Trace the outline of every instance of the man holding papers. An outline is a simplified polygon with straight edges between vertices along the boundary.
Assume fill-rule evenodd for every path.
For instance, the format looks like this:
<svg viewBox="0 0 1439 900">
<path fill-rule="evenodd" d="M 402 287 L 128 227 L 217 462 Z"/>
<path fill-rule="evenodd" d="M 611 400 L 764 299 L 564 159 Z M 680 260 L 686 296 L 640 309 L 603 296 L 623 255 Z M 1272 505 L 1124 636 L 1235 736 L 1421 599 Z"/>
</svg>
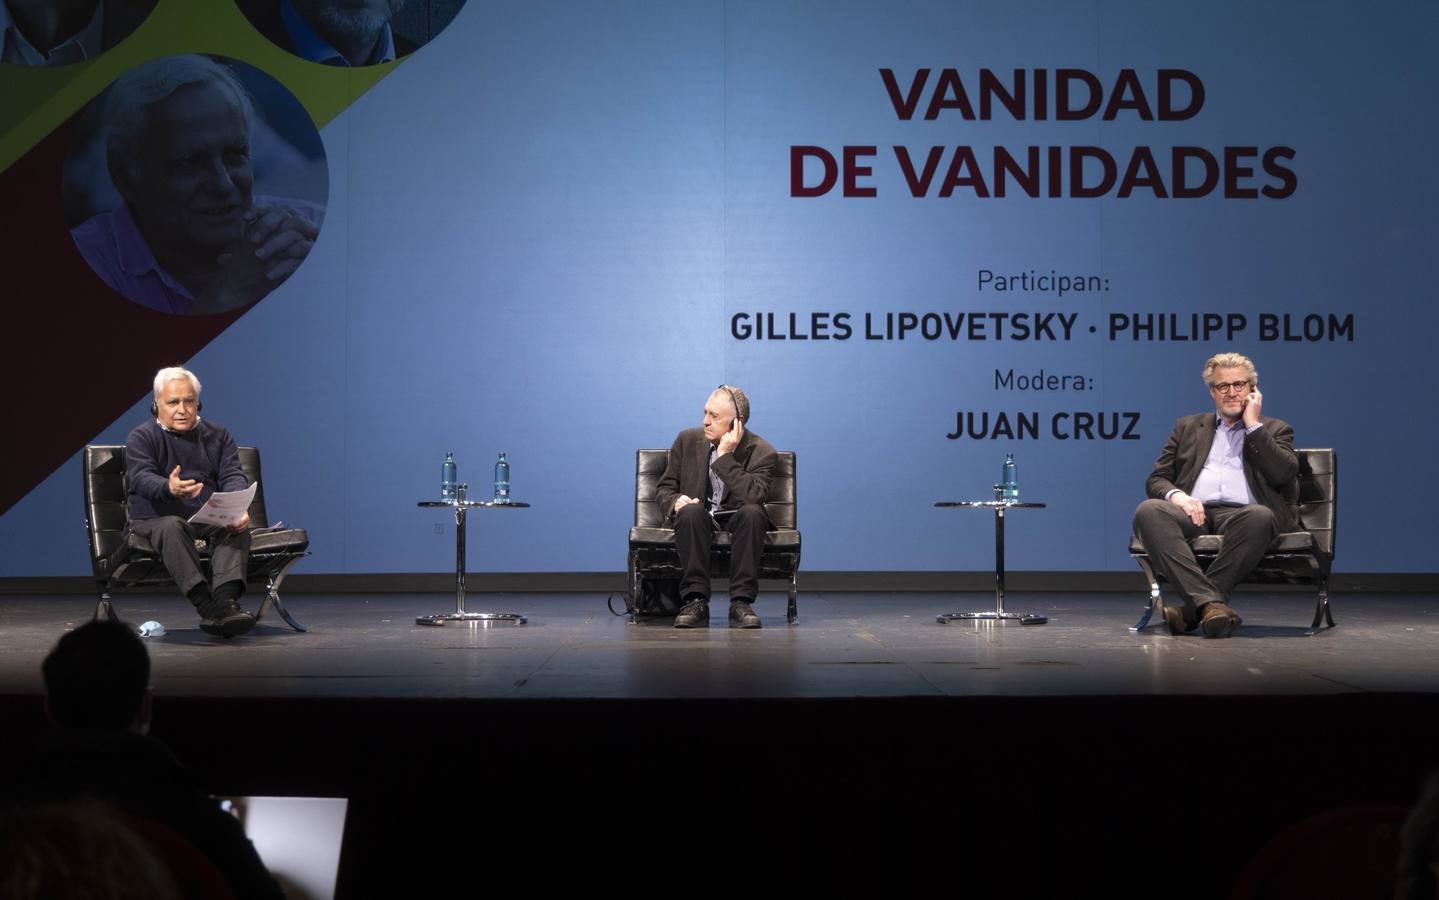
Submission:
<svg viewBox="0 0 1439 900">
<path fill-rule="evenodd" d="M 131 430 L 127 440 L 126 458 L 131 532 L 150 541 L 187 598 L 196 606 L 204 632 L 229 638 L 252 630 L 256 618 L 240 607 L 251 545 L 248 514 L 240 508 L 226 524 L 201 524 L 191 521 L 215 492 L 245 491 L 250 485 L 240 466 L 237 445 L 227 429 L 199 416 L 201 384 L 196 376 L 182 367 L 161 368 L 153 380 L 152 418 Z M 207 581 L 194 544 L 199 539 L 210 544 L 212 578 Z"/>
</svg>

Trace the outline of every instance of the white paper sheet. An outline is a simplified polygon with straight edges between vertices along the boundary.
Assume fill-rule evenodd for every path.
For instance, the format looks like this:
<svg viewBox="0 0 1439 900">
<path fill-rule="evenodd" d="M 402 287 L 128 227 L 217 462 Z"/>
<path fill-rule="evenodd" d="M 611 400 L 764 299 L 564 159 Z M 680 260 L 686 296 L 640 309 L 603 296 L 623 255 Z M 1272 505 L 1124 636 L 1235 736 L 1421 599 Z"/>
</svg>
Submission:
<svg viewBox="0 0 1439 900">
<path fill-rule="evenodd" d="M 255 482 L 243 491 L 215 492 L 210 496 L 205 505 L 188 520 L 190 524 L 201 524 L 223 526 L 229 526 L 241 520 L 253 499 L 259 483 Z"/>
</svg>

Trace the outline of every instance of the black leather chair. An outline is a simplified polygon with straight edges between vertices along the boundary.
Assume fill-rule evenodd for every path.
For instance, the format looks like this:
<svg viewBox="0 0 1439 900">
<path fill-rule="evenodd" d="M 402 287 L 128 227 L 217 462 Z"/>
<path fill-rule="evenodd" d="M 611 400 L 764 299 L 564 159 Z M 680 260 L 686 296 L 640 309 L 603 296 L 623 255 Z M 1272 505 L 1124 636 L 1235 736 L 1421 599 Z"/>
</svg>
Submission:
<svg viewBox="0 0 1439 900">
<path fill-rule="evenodd" d="M 110 593 L 120 588 L 171 586 L 175 585 L 158 554 L 147 540 L 128 531 L 128 492 L 124 445 L 87 445 L 82 460 L 90 559 L 100 595 L 94 617 L 117 619 Z M 238 447 L 240 464 L 248 480 L 260 483 L 248 511 L 251 519 L 252 541 L 247 583 L 264 585 L 266 593 L 256 614 L 259 620 L 272 605 L 287 624 L 298 632 L 307 631 L 286 610 L 277 590 L 293 564 L 309 554 L 306 530 L 295 528 L 270 528 L 266 512 L 260 455 L 256 447 Z M 208 563 L 209 550 L 205 547 L 200 554 L 203 563 Z"/>
<path fill-rule="evenodd" d="M 1337 515 L 1337 458 L 1334 449 L 1295 449 L 1299 462 L 1299 519 L 1304 530 L 1278 535 L 1259 565 L 1244 583 L 1283 584 L 1314 584 L 1319 592 L 1311 628 L 1319 628 L 1322 621 L 1331 627 L 1335 625 L 1328 598 L 1328 586 L 1335 546 Z M 1137 632 L 1146 627 L 1154 613 L 1163 609 L 1158 578 L 1139 539 L 1131 535 L 1129 553 L 1140 565 L 1149 583 L 1149 594 L 1143 615 L 1129 630 Z M 1201 535 L 1191 542 L 1197 561 L 1206 569 L 1222 546 L 1222 535 Z"/>
<path fill-rule="evenodd" d="M 666 527 L 655 497 L 657 484 L 667 465 L 668 449 L 642 449 L 637 451 L 634 524 L 629 533 L 629 593 L 625 601 L 631 623 L 640 615 L 639 598 L 644 595 L 646 580 L 678 580 L 682 575 L 672 527 Z M 759 570 L 760 579 L 782 579 L 788 581 L 787 621 L 797 625 L 797 572 L 800 560 L 801 536 L 797 528 L 795 457 L 792 451 L 778 451 L 776 468 L 771 479 L 766 510 L 773 528 L 766 535 Z M 712 550 L 711 571 L 712 577 L 728 577 L 730 553 L 728 532 L 717 532 Z"/>
</svg>

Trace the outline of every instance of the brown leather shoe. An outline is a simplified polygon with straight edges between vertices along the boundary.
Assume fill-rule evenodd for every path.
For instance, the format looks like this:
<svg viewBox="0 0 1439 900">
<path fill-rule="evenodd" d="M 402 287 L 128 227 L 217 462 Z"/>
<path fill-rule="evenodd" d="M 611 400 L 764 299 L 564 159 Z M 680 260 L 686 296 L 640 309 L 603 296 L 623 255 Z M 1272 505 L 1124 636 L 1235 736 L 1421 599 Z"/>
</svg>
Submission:
<svg viewBox="0 0 1439 900">
<path fill-rule="evenodd" d="M 1177 605 L 1163 605 L 1163 613 L 1171 634 L 1175 636 L 1194 631 L 1199 625 L 1199 621 L 1196 611 L 1190 603 L 1185 602 Z"/>
<path fill-rule="evenodd" d="M 1205 604 L 1200 610 L 1200 623 L 1206 637 L 1215 638 L 1228 637 L 1242 623 L 1242 619 L 1225 603 L 1217 601 Z"/>
</svg>

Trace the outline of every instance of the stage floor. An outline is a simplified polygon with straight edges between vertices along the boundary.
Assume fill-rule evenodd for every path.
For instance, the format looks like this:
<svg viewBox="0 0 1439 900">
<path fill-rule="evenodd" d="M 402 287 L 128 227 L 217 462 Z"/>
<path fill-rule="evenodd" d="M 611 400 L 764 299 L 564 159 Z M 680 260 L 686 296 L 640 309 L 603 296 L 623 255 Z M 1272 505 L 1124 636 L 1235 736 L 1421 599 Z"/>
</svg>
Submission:
<svg viewBox="0 0 1439 900">
<path fill-rule="evenodd" d="M 529 617 L 525 626 L 415 625 L 415 616 L 453 610 L 453 598 L 442 595 L 290 595 L 286 605 L 309 632 L 296 634 L 272 613 L 249 635 L 226 642 L 204 634 L 184 599 L 167 595 L 121 595 L 115 605 L 126 622 L 162 621 L 168 634 L 150 640 L 157 696 L 255 698 L 776 698 L 1223 695 L 1316 695 L 1439 691 L 1439 599 L 1428 595 L 1335 596 L 1336 628 L 1311 629 L 1312 593 L 1241 593 L 1235 604 L 1245 623 L 1230 640 L 1170 636 L 1161 619 L 1139 634 L 1128 631 L 1142 609 L 1141 595 L 1011 593 L 1007 608 L 1049 616 L 1049 624 L 936 623 L 937 613 L 993 609 L 992 594 L 801 594 L 799 625 L 785 623 L 782 596 L 761 597 L 762 630 L 726 628 L 724 599 L 715 603 L 710 629 L 676 630 L 664 619 L 634 625 L 609 613 L 602 595 L 476 594 L 466 602 L 470 611 L 517 612 Z M 90 597 L 11 597 L 0 597 L 0 695 L 40 694 L 39 661 L 63 632 L 88 619 L 95 605 Z"/>
<path fill-rule="evenodd" d="M 729 630 L 720 616 L 709 630 L 679 631 L 662 622 L 629 626 L 597 594 L 474 594 L 469 610 L 527 614 L 522 627 L 416 626 L 415 617 L 454 609 L 449 595 L 288 595 L 289 610 L 312 631 L 295 634 L 276 617 L 232 642 L 208 638 L 178 595 L 117 597 L 122 619 L 162 621 L 169 633 L 150 641 L 156 699 L 154 732 L 216 795 L 349 797 L 337 897 L 451 896 L 450 878 L 481 884 L 486 862 L 507 865 L 551 887 L 589 889 L 600 871 L 634 884 L 692 885 L 697 877 L 736 890 L 801 874 L 812 889 L 928 891 L 937 873 L 969 896 L 1050 896 L 1093 889 L 1105 896 L 1227 897 L 1278 833 L 1309 817 L 1357 807 L 1407 808 L 1439 758 L 1439 597 L 1339 594 L 1332 600 L 1338 627 L 1312 631 L 1312 593 L 1241 593 L 1235 603 L 1245 623 L 1230 640 L 1170 636 L 1162 624 L 1131 634 L 1143 595 L 1131 595 L 1011 593 L 1008 609 L 1048 615 L 1048 625 L 936 624 L 936 614 L 992 608 L 993 594 L 800 594 L 800 625 L 785 624 L 783 595 L 761 596 L 762 630 Z M 12 745 L 42 728 L 40 661 L 61 633 L 91 617 L 92 597 L 0 597 L 0 725 Z M 1309 878 L 1383 880 L 1384 872 L 1350 873 L 1352 856 L 1314 848 L 1292 856 Z"/>
</svg>

